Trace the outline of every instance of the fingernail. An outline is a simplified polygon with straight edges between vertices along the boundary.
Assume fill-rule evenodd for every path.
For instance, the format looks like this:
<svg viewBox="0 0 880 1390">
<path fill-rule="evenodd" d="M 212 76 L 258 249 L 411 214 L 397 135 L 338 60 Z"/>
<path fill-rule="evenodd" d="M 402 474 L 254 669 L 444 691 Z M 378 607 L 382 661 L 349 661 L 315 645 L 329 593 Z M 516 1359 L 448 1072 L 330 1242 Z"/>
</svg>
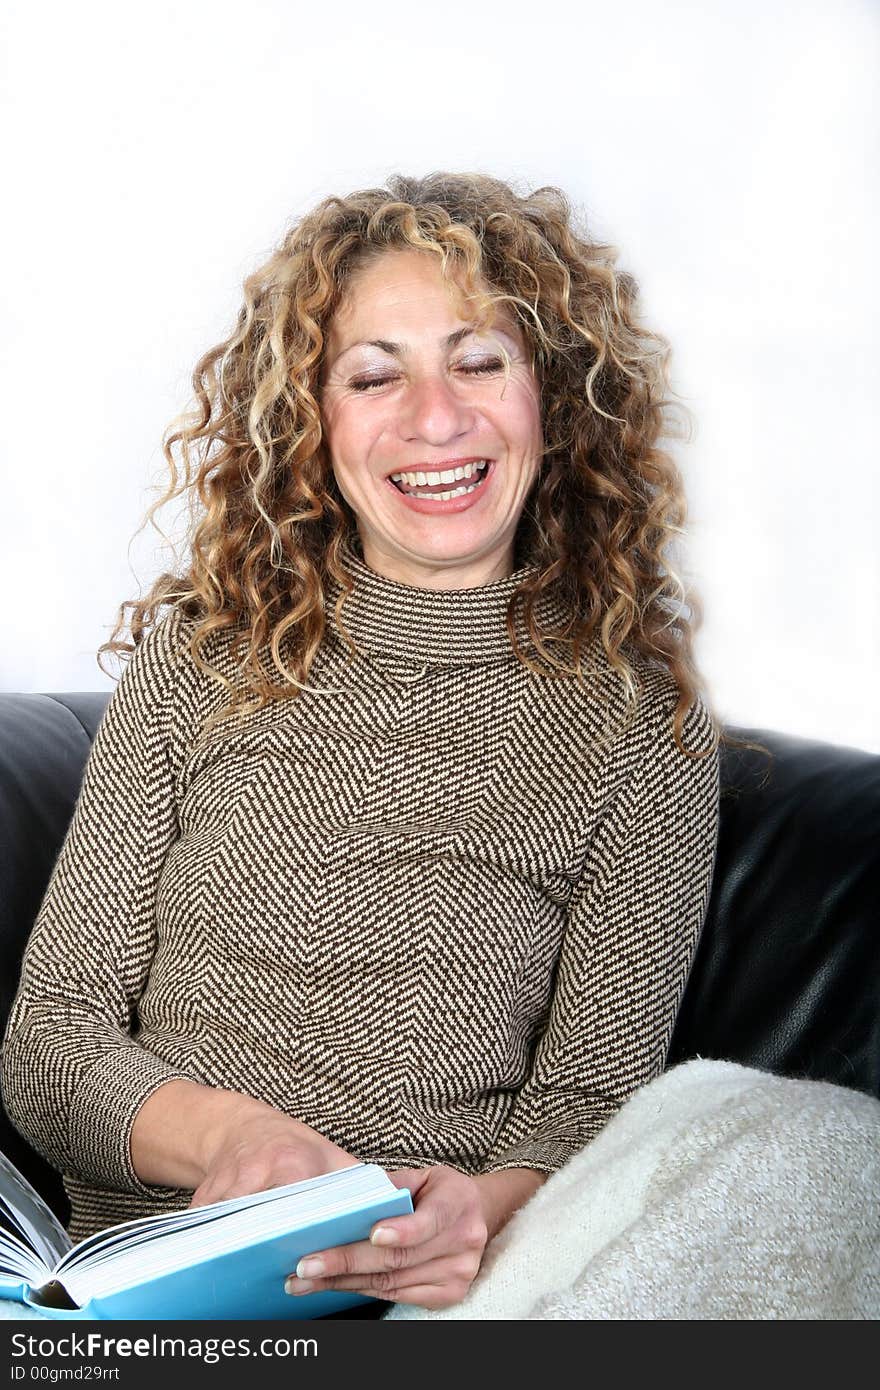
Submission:
<svg viewBox="0 0 880 1390">
<path fill-rule="evenodd" d="M 296 1274 L 298 1278 L 304 1279 L 321 1276 L 324 1271 L 324 1261 L 318 1257 L 308 1257 L 300 1260 L 296 1268 Z"/>
<path fill-rule="evenodd" d="M 394 1228 L 378 1226 L 372 1233 L 370 1238 L 373 1245 L 392 1245 L 399 1243 L 399 1237 L 397 1232 Z"/>
<path fill-rule="evenodd" d="M 285 1293 L 296 1296 L 302 1294 L 310 1292 L 316 1287 L 314 1282 L 307 1280 L 303 1280 L 290 1276 L 285 1282 L 284 1287 Z"/>
</svg>

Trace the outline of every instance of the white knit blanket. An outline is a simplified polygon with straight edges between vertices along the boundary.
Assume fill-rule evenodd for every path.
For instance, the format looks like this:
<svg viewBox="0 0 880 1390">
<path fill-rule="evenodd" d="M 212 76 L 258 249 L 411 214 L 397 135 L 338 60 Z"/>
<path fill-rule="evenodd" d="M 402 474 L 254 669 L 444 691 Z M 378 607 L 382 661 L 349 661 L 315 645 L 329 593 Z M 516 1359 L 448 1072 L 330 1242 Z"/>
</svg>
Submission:
<svg viewBox="0 0 880 1390">
<path fill-rule="evenodd" d="M 817 1081 L 783 1079 L 732 1063 L 699 1060 L 676 1066 L 635 1094 L 588 1147 L 549 1180 L 490 1245 L 477 1278 L 464 1302 L 439 1312 L 397 1304 L 383 1319 L 875 1319 L 880 1317 L 880 1101 L 849 1089 Z"/>
</svg>

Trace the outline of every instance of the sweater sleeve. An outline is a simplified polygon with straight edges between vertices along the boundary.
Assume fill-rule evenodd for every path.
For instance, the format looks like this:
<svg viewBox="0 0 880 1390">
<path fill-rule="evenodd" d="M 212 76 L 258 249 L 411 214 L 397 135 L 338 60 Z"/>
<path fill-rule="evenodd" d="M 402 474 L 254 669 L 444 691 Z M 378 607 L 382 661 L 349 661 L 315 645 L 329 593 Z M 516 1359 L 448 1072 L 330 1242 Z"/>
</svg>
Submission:
<svg viewBox="0 0 880 1390">
<path fill-rule="evenodd" d="M 3 1101 L 12 1121 L 34 1147 L 61 1171 L 110 1188 L 156 1193 L 138 1179 L 130 1158 L 129 1135 L 138 1108 L 157 1087 L 183 1074 L 138 1044 L 134 1035 L 138 1002 L 147 980 L 156 945 L 155 906 L 158 879 L 167 854 L 178 833 L 173 783 L 172 729 L 179 712 L 175 705 L 177 641 L 181 620 L 177 611 L 163 618 L 133 652 L 109 700 L 88 758 L 77 802 L 26 949 L 19 988 L 9 1018 L 2 1049 Z"/>
<path fill-rule="evenodd" d="M 631 1093 L 662 1072 L 709 897 L 717 838 L 718 806 L 718 751 L 696 760 L 681 752 L 673 740 L 671 715 L 666 710 L 647 720 L 643 750 L 601 819 L 571 901 L 546 1028 L 535 1049 L 529 1074 L 481 1170 L 486 1173 L 517 1166 L 553 1172 L 592 1140 Z M 695 751 L 712 743 L 712 725 L 705 707 L 697 700 L 685 719 L 683 742 Z"/>
</svg>

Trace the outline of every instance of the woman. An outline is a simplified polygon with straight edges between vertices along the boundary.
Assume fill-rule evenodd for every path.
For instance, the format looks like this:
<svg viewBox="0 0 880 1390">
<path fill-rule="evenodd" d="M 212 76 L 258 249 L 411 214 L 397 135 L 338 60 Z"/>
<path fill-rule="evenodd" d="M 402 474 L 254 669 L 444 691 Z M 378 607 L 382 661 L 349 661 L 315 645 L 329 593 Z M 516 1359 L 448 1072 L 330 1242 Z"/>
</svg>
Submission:
<svg viewBox="0 0 880 1390">
<path fill-rule="evenodd" d="M 669 422 L 665 343 L 639 325 L 636 283 L 614 268 L 614 252 L 574 229 L 564 196 L 548 188 L 523 198 L 495 179 L 440 174 L 325 201 L 293 228 L 271 259 L 248 280 L 236 331 L 196 366 L 197 410 L 166 438 L 171 498 L 186 494 L 193 506 L 190 559 L 130 606 L 134 654 L 109 703 L 89 759 L 77 807 L 31 937 L 2 1053 L 5 1102 L 16 1125 L 65 1176 L 74 1239 L 122 1219 L 258 1190 L 361 1160 L 379 1162 L 412 1191 L 416 1211 L 296 1272 L 289 1291 L 338 1286 L 428 1308 L 450 1307 L 467 1293 L 488 1242 L 544 1181 L 596 1135 L 632 1092 L 661 1071 L 709 893 L 717 824 L 717 729 L 698 693 L 688 608 L 666 552 L 685 516 L 680 478 L 658 442 Z"/>
</svg>

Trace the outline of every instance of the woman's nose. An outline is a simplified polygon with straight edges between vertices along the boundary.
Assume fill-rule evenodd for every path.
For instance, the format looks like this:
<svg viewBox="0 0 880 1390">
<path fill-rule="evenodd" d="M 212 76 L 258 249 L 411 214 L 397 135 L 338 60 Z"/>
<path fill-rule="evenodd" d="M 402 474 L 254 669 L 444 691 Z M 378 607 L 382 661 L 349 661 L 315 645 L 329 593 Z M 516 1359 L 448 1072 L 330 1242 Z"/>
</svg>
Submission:
<svg viewBox="0 0 880 1390">
<path fill-rule="evenodd" d="M 473 425 L 475 410 L 457 395 L 453 385 L 440 375 L 431 375 L 409 383 L 401 404 L 400 429 L 405 438 L 423 440 L 428 443 L 439 444 L 468 431 Z"/>
</svg>

